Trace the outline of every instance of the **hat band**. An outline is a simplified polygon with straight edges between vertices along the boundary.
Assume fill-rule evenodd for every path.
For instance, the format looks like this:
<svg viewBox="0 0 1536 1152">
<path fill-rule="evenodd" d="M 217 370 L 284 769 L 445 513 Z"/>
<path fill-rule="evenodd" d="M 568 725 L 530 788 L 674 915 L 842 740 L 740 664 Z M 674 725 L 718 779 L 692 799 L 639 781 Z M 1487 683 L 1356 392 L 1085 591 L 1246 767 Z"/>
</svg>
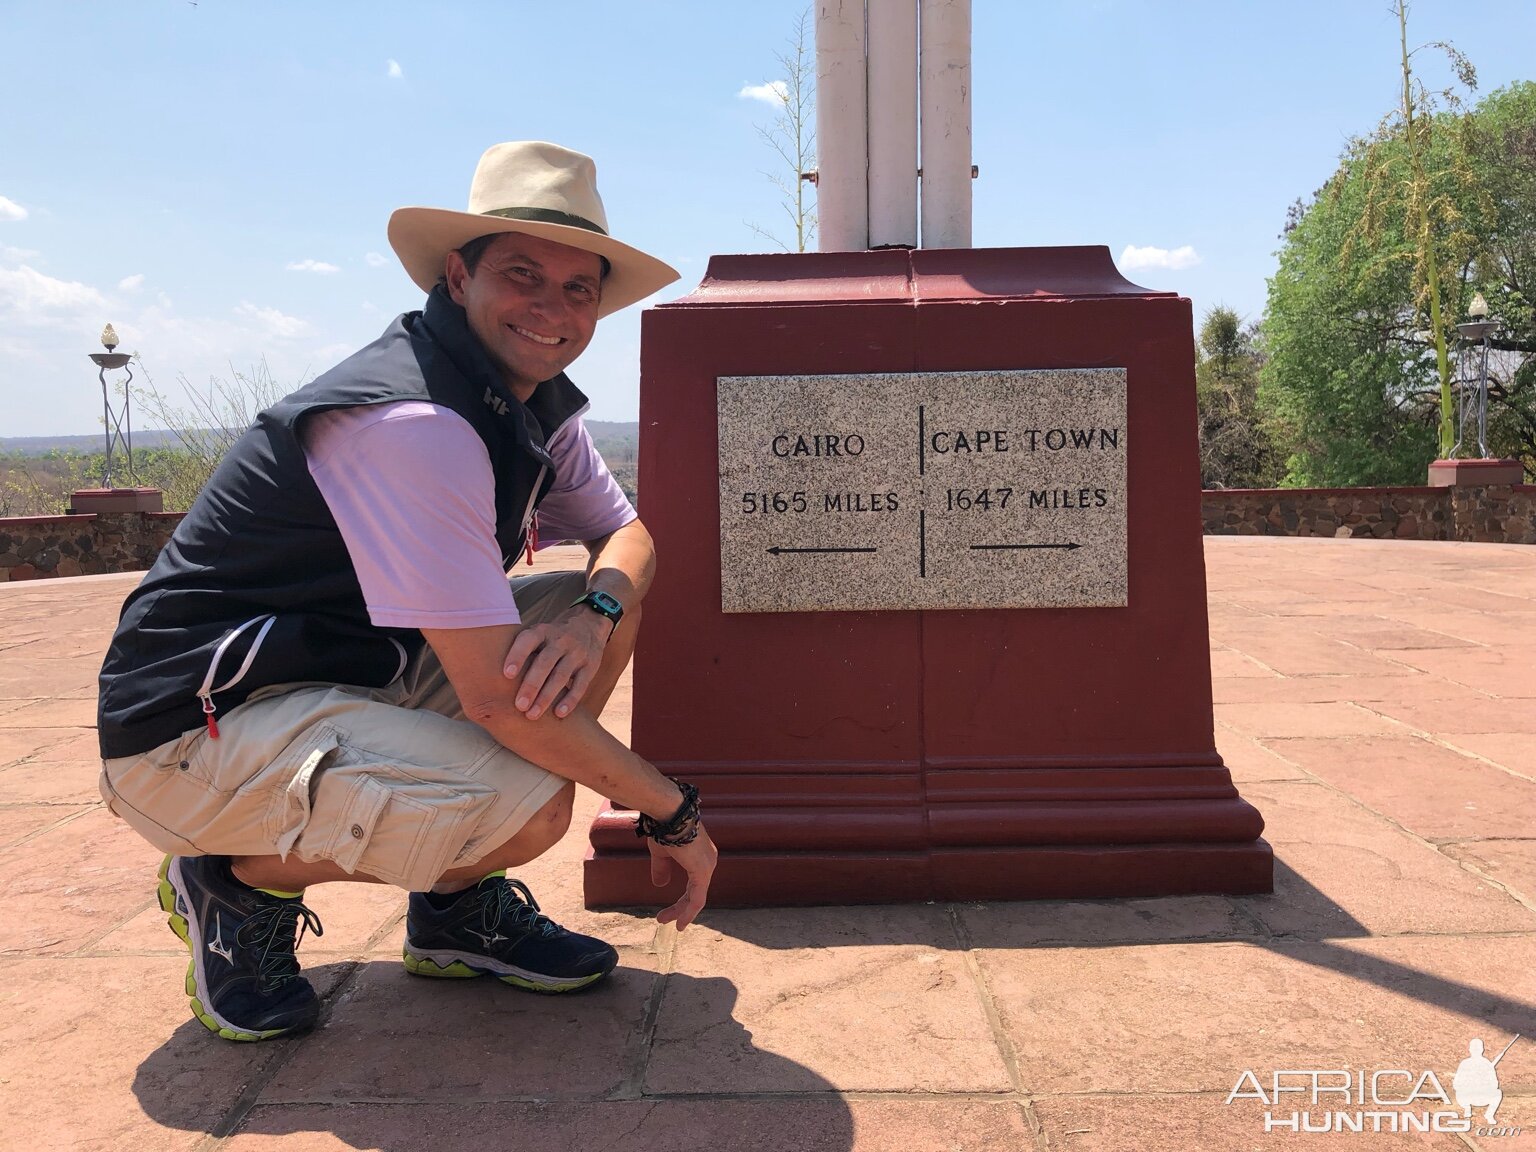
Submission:
<svg viewBox="0 0 1536 1152">
<path fill-rule="evenodd" d="M 515 207 L 487 211 L 480 214 L 510 219 L 575 227 L 602 235 L 607 236 L 606 230 L 597 224 L 582 217 L 557 210 L 531 207 Z"/>
</svg>

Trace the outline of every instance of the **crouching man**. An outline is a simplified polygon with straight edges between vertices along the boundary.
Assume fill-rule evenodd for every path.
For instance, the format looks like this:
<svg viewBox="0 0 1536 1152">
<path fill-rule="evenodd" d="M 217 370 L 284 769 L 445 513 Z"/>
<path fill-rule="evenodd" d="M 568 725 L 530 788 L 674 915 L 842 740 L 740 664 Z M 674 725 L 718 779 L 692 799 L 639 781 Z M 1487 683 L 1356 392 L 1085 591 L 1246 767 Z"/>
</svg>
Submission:
<svg viewBox="0 0 1536 1152">
<path fill-rule="evenodd" d="M 373 343 L 263 413 L 225 459 L 125 608 L 102 671 L 99 713 L 103 798 L 162 852 L 159 901 L 191 952 L 188 986 L 195 1017 L 226 1039 L 262 1040 L 314 1024 L 320 1006 L 294 955 L 303 932 L 323 929 L 302 898 L 309 884 L 344 880 L 389 883 L 409 890 L 405 967 L 422 977 L 488 975 L 533 992 L 568 992 L 601 981 L 618 961 L 612 946 L 555 925 L 511 872 L 549 849 L 569 827 L 575 781 L 639 813 L 659 882 L 679 866 L 687 892 L 658 918 L 685 928 L 703 908 L 716 857 L 692 788 L 666 778 L 608 734 L 596 721 L 631 653 L 655 558 L 650 537 L 598 456 L 580 418 L 588 401 L 564 373 L 590 342 L 597 320 L 675 280 L 674 269 L 610 237 L 590 158 L 547 143 L 498 144 L 479 161 L 467 212 L 405 207 L 391 217 L 388 237 L 411 278 L 429 294 L 424 310 L 403 314 Z M 587 571 L 507 578 L 507 571 L 542 538 L 587 542 Z"/>
</svg>

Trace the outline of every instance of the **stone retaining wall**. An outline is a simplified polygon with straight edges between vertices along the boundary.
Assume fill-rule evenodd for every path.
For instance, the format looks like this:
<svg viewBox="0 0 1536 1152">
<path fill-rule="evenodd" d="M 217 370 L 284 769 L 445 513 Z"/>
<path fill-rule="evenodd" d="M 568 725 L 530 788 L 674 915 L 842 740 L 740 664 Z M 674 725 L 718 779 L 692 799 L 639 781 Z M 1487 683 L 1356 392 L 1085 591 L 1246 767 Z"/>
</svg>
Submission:
<svg viewBox="0 0 1536 1152">
<path fill-rule="evenodd" d="M 1460 487 L 1453 489 L 1455 539 L 1461 541 L 1483 541 L 1525 544 L 1536 544 L 1536 485 Z"/>
<path fill-rule="evenodd" d="M 122 513 L 12 518 L 0 519 L 0 582 L 31 579 L 148 570 L 181 519 L 180 513 Z"/>
<path fill-rule="evenodd" d="M 1206 490 L 1202 496 L 1202 514 L 1205 534 L 1219 534 L 1349 537 L 1443 540 L 1536 544 L 1536 485 L 1334 489 Z"/>
</svg>

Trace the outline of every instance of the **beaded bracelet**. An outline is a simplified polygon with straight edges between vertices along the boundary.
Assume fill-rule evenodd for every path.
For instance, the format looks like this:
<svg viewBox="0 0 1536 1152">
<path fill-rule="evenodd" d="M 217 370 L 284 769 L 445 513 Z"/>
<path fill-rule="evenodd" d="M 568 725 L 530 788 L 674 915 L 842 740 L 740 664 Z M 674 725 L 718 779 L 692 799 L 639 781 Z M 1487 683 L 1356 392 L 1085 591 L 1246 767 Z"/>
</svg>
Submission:
<svg viewBox="0 0 1536 1152">
<path fill-rule="evenodd" d="M 635 830 L 637 837 L 648 837 L 661 846 L 681 846 L 692 842 L 698 834 L 700 815 L 699 791 L 694 785 L 675 780 L 683 795 L 683 802 L 668 821 L 659 821 L 643 813 L 638 813 Z"/>
</svg>

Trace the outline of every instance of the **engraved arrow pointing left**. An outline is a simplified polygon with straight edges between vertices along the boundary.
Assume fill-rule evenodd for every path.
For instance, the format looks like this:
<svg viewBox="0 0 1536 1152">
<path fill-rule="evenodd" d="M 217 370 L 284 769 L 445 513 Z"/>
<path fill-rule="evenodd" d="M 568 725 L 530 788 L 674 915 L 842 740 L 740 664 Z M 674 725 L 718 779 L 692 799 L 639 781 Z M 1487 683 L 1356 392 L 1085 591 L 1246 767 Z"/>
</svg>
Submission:
<svg viewBox="0 0 1536 1152">
<path fill-rule="evenodd" d="M 768 553 L 773 555 L 794 554 L 863 553 L 877 553 L 877 547 L 814 547 L 802 548 L 774 546 L 767 549 Z"/>
</svg>

